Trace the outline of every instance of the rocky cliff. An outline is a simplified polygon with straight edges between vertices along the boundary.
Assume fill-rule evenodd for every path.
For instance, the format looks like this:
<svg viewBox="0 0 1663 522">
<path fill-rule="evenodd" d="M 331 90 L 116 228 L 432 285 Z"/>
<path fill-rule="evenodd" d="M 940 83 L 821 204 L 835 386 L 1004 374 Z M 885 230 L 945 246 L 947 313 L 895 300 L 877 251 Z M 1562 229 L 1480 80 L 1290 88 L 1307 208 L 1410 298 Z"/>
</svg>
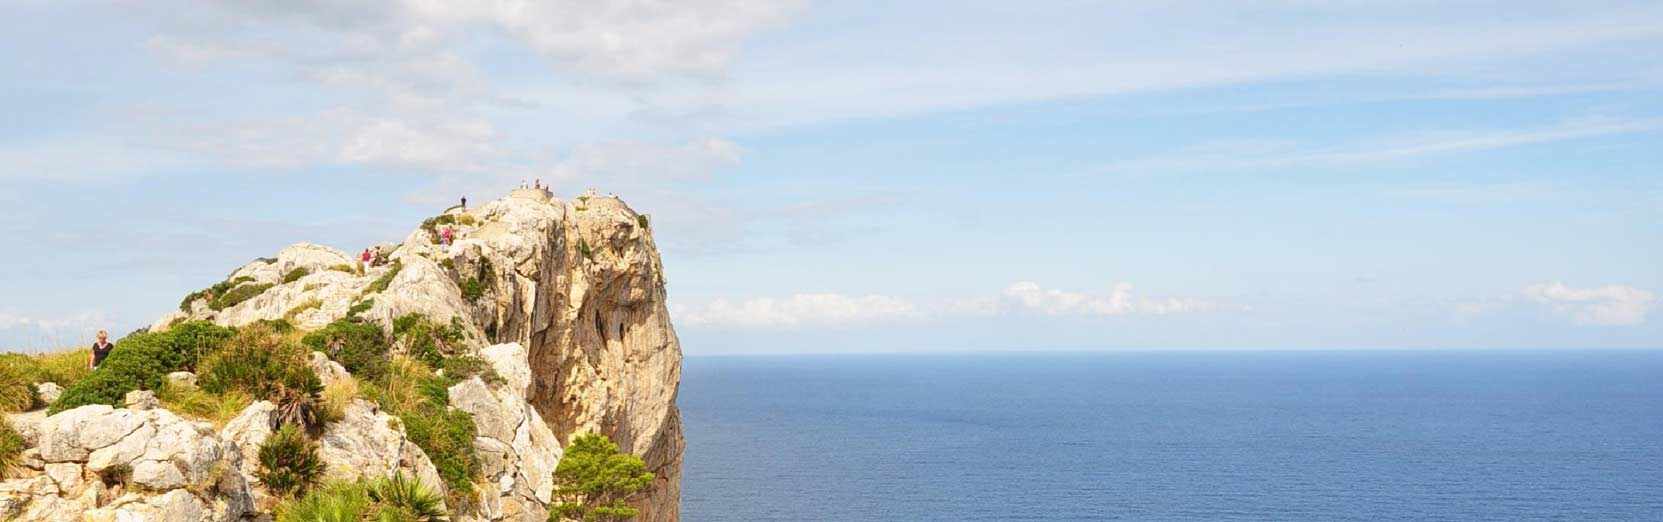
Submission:
<svg viewBox="0 0 1663 522">
<path fill-rule="evenodd" d="M 616 198 L 588 194 L 565 202 L 538 190 L 521 190 L 477 208 L 451 208 L 410 233 L 402 243 L 376 246 L 381 262 L 361 266 L 356 255 L 304 242 L 238 268 L 216 289 L 188 296 L 178 311 L 156 321 L 154 332 L 186 320 L 205 320 L 229 327 L 282 319 L 304 330 L 316 329 L 349 315 L 393 329 L 394 319 L 416 313 L 461 331 L 464 348 L 490 362 L 502 380 L 488 384 L 476 378 L 450 388 L 450 407 L 471 413 L 479 431 L 474 444 L 482 462 L 477 519 L 538 520 L 545 515 L 560 450 L 577 433 L 601 432 L 644 460 L 657 482 L 633 502 L 641 509 L 640 520 L 677 520 L 683 441 L 676 402 L 682 354 L 666 308 L 663 270 L 648 219 Z M 432 464 L 367 402 L 359 401 L 321 439 L 325 458 L 354 473 L 384 474 L 403 469 L 431 484 Z M 240 477 L 186 475 L 173 491 L 185 491 L 190 500 L 146 494 L 128 500 L 148 507 L 140 517 L 189 509 L 227 520 L 258 513 L 262 495 L 249 487 L 246 472 Z M 205 453 L 191 465 L 247 470 L 250 450 L 270 434 L 269 403 L 257 403 L 218 433 L 184 420 L 177 430 Z M 76 502 L 102 510 L 109 505 L 99 494 L 37 480 L 0 487 L 0 509 L 10 487 L 39 501 L 12 505 L 53 506 Z M 82 417 L 115 415 L 106 409 L 83 407 L 42 419 L 17 416 L 12 420 L 38 444 L 57 440 L 46 434 Z M 48 456 L 46 447 L 31 450 L 42 467 L 125 440 L 120 433 L 89 442 L 84 430 L 73 430 L 78 444 Z M 177 417 L 158 410 L 124 421 L 172 426 Z M 322 379 L 345 372 L 318 352 L 312 365 Z M 83 459 L 77 476 L 95 476 L 94 464 Z M 454 240 L 440 240 L 448 228 Z"/>
</svg>

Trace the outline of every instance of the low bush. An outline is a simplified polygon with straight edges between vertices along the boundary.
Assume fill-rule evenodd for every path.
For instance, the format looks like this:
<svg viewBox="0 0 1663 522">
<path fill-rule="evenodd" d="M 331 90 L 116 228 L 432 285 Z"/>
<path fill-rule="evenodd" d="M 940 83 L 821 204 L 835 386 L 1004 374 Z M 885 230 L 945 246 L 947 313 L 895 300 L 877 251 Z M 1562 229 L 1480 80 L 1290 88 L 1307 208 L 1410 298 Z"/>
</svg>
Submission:
<svg viewBox="0 0 1663 522">
<path fill-rule="evenodd" d="M 466 330 L 460 322 L 459 318 L 453 317 L 450 325 L 441 325 L 420 314 L 406 314 L 395 319 L 393 323 L 393 336 L 397 344 L 402 347 L 404 352 L 434 368 L 441 368 L 445 358 L 457 353 L 466 339 Z"/>
<path fill-rule="evenodd" d="M 209 308 L 216 311 L 223 310 L 237 305 L 263 293 L 275 285 L 268 283 L 263 284 L 242 284 L 210 300 Z"/>
<path fill-rule="evenodd" d="M 26 449 L 27 443 L 7 422 L 0 421 L 0 479 L 10 478 L 19 466 L 22 452 Z"/>
<path fill-rule="evenodd" d="M 373 307 L 376 302 L 372 299 L 366 299 L 358 302 L 351 304 L 344 319 L 356 321 L 360 315 Z"/>
<path fill-rule="evenodd" d="M 460 285 L 461 292 L 464 298 L 470 302 L 477 302 L 479 298 L 483 296 L 485 288 L 485 284 L 479 279 L 470 277 L 464 279 Z"/>
<path fill-rule="evenodd" d="M 398 472 L 391 477 L 369 480 L 330 483 L 299 498 L 286 501 L 277 507 L 276 522 L 441 522 L 449 519 L 442 499 L 419 483 Z"/>
<path fill-rule="evenodd" d="M 239 277 L 222 281 L 204 289 L 191 293 L 184 297 L 180 304 L 179 309 L 184 312 L 189 312 L 191 303 L 199 299 L 207 299 L 211 301 L 226 293 L 234 287 L 240 284 L 256 280 L 250 276 L 239 276 Z"/>
<path fill-rule="evenodd" d="M 482 358 L 470 354 L 445 358 L 441 367 L 446 378 L 457 382 L 478 376 L 485 382 L 489 384 L 500 384 L 504 381 L 491 364 Z"/>
<path fill-rule="evenodd" d="M 322 304 L 321 300 L 317 298 L 311 298 L 297 305 L 285 312 L 284 319 L 292 322 L 298 315 L 307 311 L 321 308 Z"/>
<path fill-rule="evenodd" d="M 386 290 L 394 279 L 402 269 L 402 261 L 394 259 L 392 262 L 390 269 L 384 274 L 378 278 L 365 288 L 361 295 L 366 295 L 378 293 Z"/>
<path fill-rule="evenodd" d="M 342 319 L 331 323 L 323 328 L 309 333 L 302 338 L 302 343 L 311 349 L 325 354 L 348 370 L 352 374 L 360 378 L 373 380 L 385 373 L 388 360 L 388 342 L 380 326 L 370 323 Z"/>
<path fill-rule="evenodd" d="M 358 275 L 359 271 L 354 265 L 348 264 L 337 264 L 329 267 L 329 270 L 347 273 L 349 274 Z"/>
<path fill-rule="evenodd" d="M 290 283 L 310 275 L 311 271 L 304 267 L 298 267 L 286 273 L 285 273 L 282 279 L 283 283 Z"/>
<path fill-rule="evenodd" d="M 580 239 L 578 246 L 579 253 L 587 260 L 593 261 L 593 251 L 584 239 Z"/>
<path fill-rule="evenodd" d="M 282 497 L 303 495 L 317 484 L 323 476 L 325 465 L 319 456 L 317 444 L 293 425 L 286 425 L 268 437 L 258 450 L 258 466 L 255 476 L 273 493 Z"/>
<path fill-rule="evenodd" d="M 227 342 L 225 348 L 209 356 L 200 366 L 198 377 L 201 388 L 210 393 L 220 394 L 236 391 L 257 399 L 269 400 L 277 404 L 280 422 L 314 430 L 321 428 L 327 419 L 320 414 L 319 396 L 323 389 L 321 381 L 309 366 L 309 352 L 298 343 L 277 334 L 266 327 L 256 324 L 239 330 L 236 336 Z"/>
<path fill-rule="evenodd" d="M 222 346 L 233 332 L 229 329 L 201 321 L 185 322 L 164 332 L 138 332 L 118 340 L 114 349 L 99 368 L 66 389 L 58 401 L 51 406 L 50 413 L 55 413 L 83 405 L 94 404 L 120 405 L 125 393 L 139 389 L 156 390 L 167 373 L 197 368 L 198 359 Z"/>
<path fill-rule="evenodd" d="M 108 487 L 127 484 L 131 478 L 133 470 L 129 464 L 116 464 L 105 468 L 97 473 L 100 481 Z"/>
</svg>

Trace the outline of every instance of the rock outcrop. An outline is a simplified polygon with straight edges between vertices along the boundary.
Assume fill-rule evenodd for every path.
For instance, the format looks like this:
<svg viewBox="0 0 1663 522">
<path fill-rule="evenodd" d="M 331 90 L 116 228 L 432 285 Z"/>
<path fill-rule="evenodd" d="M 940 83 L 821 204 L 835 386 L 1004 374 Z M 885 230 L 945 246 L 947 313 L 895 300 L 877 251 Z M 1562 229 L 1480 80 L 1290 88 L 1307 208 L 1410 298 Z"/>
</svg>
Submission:
<svg viewBox="0 0 1663 522">
<path fill-rule="evenodd" d="M 87 520 L 91 521 L 162 520 L 240 521 L 254 510 L 247 481 L 237 472 L 242 456 L 226 447 L 208 424 L 186 420 L 164 409 L 115 409 L 105 404 L 80 407 L 37 420 L 27 430 L 34 438 L 18 477 L 0 483 L 0 519 L 24 521 Z"/>
<path fill-rule="evenodd" d="M 391 329 L 395 318 L 416 313 L 463 331 L 466 349 L 488 355 L 508 383 L 463 382 L 454 389 L 452 406 L 475 414 L 480 433 L 479 448 L 494 486 L 481 496 L 495 495 L 493 518 L 532 520 L 549 500 L 543 470 L 558 461 L 558 449 L 579 433 L 599 431 L 642 458 L 657 478 L 653 487 L 635 500 L 643 521 L 678 519 L 680 469 L 684 444 L 676 401 L 681 369 L 681 351 L 666 306 L 663 269 L 647 219 L 616 198 L 587 194 L 567 202 L 537 190 L 521 190 L 475 209 L 454 208 L 409 234 L 401 244 L 379 247 L 386 262 L 361 268 L 355 255 L 303 242 L 236 269 L 225 282 L 232 287 L 248 285 L 259 293 L 232 303 L 196 298 L 154 324 L 156 331 L 186 319 L 209 320 L 229 327 L 282 318 L 303 329 L 315 329 L 351 314 Z M 355 437 L 324 435 L 324 443 L 344 459 L 347 453 L 374 452 L 362 465 L 380 471 L 420 464 L 391 434 L 370 432 L 366 423 Z M 348 422 L 378 418 L 371 405 L 353 405 Z M 333 370 L 314 357 L 313 366 L 327 383 Z M 439 244 L 439 230 L 449 227 L 456 233 L 452 244 Z"/>
</svg>

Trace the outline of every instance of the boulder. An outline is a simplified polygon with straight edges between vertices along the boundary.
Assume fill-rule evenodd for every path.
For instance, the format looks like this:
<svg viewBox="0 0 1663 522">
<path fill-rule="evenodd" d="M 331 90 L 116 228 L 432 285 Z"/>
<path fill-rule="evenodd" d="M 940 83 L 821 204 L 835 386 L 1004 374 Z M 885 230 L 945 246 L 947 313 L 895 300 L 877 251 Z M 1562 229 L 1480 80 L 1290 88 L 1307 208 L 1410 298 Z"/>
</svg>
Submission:
<svg viewBox="0 0 1663 522">
<path fill-rule="evenodd" d="M 525 394 L 530 384 L 530 373 L 526 350 L 516 342 L 487 347 L 480 354 L 503 380 L 500 384 L 489 385 L 476 376 L 449 388 L 450 405 L 473 415 L 477 429 L 475 448 L 481 459 L 481 470 L 485 479 L 479 488 L 480 516 L 486 520 L 542 521 L 547 519 L 547 506 L 552 500 L 553 472 L 562 454 L 558 439 L 534 407 L 527 402 Z"/>
<path fill-rule="evenodd" d="M 166 381 L 168 385 L 182 389 L 195 389 L 197 386 L 197 377 L 195 373 L 184 371 L 170 372 L 166 377 Z"/>
<path fill-rule="evenodd" d="M 344 408 L 341 419 L 329 425 L 320 439 L 320 455 L 326 466 L 325 474 L 329 479 L 350 480 L 362 477 L 373 478 L 392 476 L 396 471 L 412 477 L 432 491 L 444 495 L 447 490 L 435 467 L 427 456 L 415 443 L 408 440 L 398 419 L 382 411 L 374 404 L 358 398 Z"/>
<path fill-rule="evenodd" d="M 191 520 L 218 521 L 240 520 L 252 510 L 247 483 L 240 474 L 226 471 L 238 469 L 241 454 L 229 450 L 206 423 L 189 421 L 163 409 L 116 409 L 106 405 L 89 405 L 43 418 L 36 426 L 42 472 L 36 477 L 0 482 L 0 514 L 8 513 L 19 521 L 89 520 L 152 521 Z"/>
<path fill-rule="evenodd" d="M 57 384 L 52 382 L 44 382 L 36 385 L 35 389 L 38 399 L 43 403 L 49 404 L 57 401 L 62 395 L 64 388 Z"/>
<path fill-rule="evenodd" d="M 147 410 L 159 407 L 160 403 L 153 391 L 147 390 L 134 390 L 126 394 L 124 398 L 124 403 L 128 409 L 137 410 Z"/>
</svg>

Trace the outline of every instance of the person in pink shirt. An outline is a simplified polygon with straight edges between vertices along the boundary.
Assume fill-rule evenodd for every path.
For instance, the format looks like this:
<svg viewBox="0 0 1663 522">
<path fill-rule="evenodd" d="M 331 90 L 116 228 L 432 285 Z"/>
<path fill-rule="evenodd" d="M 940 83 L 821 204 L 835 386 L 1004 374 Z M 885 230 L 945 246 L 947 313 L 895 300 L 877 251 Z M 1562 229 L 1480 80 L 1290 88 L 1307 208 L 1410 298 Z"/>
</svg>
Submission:
<svg viewBox="0 0 1663 522">
<path fill-rule="evenodd" d="M 443 245 L 448 246 L 453 242 L 454 234 L 452 227 L 447 227 L 441 230 L 441 241 Z"/>
</svg>

